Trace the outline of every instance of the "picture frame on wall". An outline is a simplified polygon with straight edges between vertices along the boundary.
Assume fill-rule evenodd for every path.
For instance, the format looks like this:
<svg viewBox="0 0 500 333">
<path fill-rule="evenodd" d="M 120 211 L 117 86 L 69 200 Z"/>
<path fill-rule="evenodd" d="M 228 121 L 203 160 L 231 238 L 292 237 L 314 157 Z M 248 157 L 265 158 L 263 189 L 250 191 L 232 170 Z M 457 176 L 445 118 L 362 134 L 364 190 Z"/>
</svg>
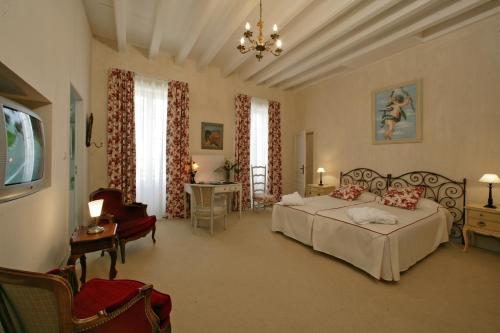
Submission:
<svg viewBox="0 0 500 333">
<path fill-rule="evenodd" d="M 224 124 L 215 123 L 201 122 L 201 149 L 223 150 L 223 130 Z"/>
<path fill-rule="evenodd" d="M 411 81 L 396 84 L 373 91 L 371 111 L 372 143 L 377 144 L 408 143 L 422 142 L 422 83 L 420 79 Z"/>
</svg>

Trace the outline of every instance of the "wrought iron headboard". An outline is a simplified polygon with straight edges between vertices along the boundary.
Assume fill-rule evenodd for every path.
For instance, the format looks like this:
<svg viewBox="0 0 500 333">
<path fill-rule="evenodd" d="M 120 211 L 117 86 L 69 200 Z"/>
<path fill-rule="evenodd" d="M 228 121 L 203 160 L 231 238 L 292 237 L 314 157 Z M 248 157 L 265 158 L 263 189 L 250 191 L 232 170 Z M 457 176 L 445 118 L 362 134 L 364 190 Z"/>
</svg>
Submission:
<svg viewBox="0 0 500 333">
<path fill-rule="evenodd" d="M 424 171 L 412 171 L 393 178 L 389 174 L 388 184 L 395 187 L 408 186 L 425 186 L 424 197 L 435 201 L 448 209 L 453 217 L 453 224 L 451 232 L 451 237 L 458 240 L 462 240 L 462 230 L 465 220 L 466 186 L 466 181 L 465 177 L 462 181 L 456 181 L 436 173 Z"/>
<path fill-rule="evenodd" d="M 387 189 L 390 176 L 383 176 L 377 172 L 373 170 L 366 168 L 357 168 L 344 173 L 342 171 L 340 174 L 340 185 L 353 184 L 357 184 L 365 186 L 368 190 L 368 191 L 378 195 L 382 195 Z"/>
</svg>

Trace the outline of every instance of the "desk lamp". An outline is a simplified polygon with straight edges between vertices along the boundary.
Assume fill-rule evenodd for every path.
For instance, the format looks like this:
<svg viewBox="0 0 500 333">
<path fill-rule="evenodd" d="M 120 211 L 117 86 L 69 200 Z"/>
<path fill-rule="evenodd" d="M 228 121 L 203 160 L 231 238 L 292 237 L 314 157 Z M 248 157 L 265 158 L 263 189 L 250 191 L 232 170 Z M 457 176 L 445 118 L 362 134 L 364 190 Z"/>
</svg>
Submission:
<svg viewBox="0 0 500 333">
<path fill-rule="evenodd" d="M 317 170 L 317 173 L 321 174 L 320 175 L 320 181 L 319 185 L 322 186 L 323 186 L 322 178 L 322 174 L 326 171 L 325 170 L 323 167 L 319 167 Z"/>
<path fill-rule="evenodd" d="M 486 208 L 495 208 L 497 207 L 493 205 L 492 190 L 492 184 L 495 183 L 500 183 L 500 178 L 495 174 L 484 174 L 479 180 L 479 182 L 486 183 L 490 184 L 489 185 L 489 196 L 487 205 L 483 206 Z"/>
<path fill-rule="evenodd" d="M 191 168 L 191 183 L 194 184 L 196 183 L 195 178 L 197 171 L 199 167 L 199 165 L 195 162 L 193 162 Z"/>
<path fill-rule="evenodd" d="M 97 199 L 99 200 L 95 200 L 88 203 L 90 214 L 93 220 L 87 231 L 88 234 L 96 234 L 100 233 L 104 231 L 103 227 L 98 225 L 98 217 L 100 217 L 104 200 L 102 199 Z"/>
</svg>

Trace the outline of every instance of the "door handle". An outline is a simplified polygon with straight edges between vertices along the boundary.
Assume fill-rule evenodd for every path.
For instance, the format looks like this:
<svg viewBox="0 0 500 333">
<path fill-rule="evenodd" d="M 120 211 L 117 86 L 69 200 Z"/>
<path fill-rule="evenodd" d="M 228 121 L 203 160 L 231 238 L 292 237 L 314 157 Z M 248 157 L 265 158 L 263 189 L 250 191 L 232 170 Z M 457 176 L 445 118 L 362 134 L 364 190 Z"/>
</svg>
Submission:
<svg viewBox="0 0 500 333">
<path fill-rule="evenodd" d="M 302 173 L 303 175 L 304 173 L 304 171 L 305 169 L 303 164 L 302 167 L 300 169 Z"/>
</svg>

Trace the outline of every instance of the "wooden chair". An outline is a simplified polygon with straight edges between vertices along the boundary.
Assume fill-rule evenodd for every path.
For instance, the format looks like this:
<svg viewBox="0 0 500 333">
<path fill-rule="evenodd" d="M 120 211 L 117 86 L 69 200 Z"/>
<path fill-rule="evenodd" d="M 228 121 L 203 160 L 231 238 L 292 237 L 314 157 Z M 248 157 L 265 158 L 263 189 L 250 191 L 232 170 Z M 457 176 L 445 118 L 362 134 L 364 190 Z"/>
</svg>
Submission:
<svg viewBox="0 0 500 333">
<path fill-rule="evenodd" d="M 137 281 L 127 280 L 114 280 L 92 279 L 83 285 L 78 293 L 78 282 L 73 265 L 62 269 L 57 269 L 46 274 L 9 269 L 0 267 L 0 321 L 6 333 L 58 333 L 81 332 L 135 332 L 139 333 L 166 332 L 171 332 L 170 319 L 171 303 L 170 296 L 153 290 L 152 286 Z"/>
<path fill-rule="evenodd" d="M 191 184 L 194 205 L 193 209 L 194 225 L 194 231 L 198 226 L 198 220 L 201 219 L 210 220 L 210 231 L 213 235 L 213 223 L 215 219 L 224 218 L 224 229 L 226 229 L 227 223 L 227 205 L 225 197 L 217 197 L 214 192 L 215 190 L 214 186 L 199 184 Z"/>
<path fill-rule="evenodd" d="M 124 204 L 123 197 L 121 190 L 112 188 L 100 188 L 90 194 L 90 200 L 104 199 L 102 214 L 99 220 L 113 222 L 118 224 L 117 236 L 118 236 L 121 257 L 122 263 L 125 263 L 125 247 L 126 243 L 144 237 L 151 232 L 153 243 L 155 243 L 156 219 L 155 215 L 149 216 L 146 211 L 147 205 L 139 203 Z"/>
<path fill-rule="evenodd" d="M 261 207 L 265 209 L 266 207 L 274 205 L 276 202 L 275 197 L 267 193 L 267 179 L 266 166 L 251 166 L 252 192 L 252 210 L 255 210 L 256 207 Z"/>
</svg>

